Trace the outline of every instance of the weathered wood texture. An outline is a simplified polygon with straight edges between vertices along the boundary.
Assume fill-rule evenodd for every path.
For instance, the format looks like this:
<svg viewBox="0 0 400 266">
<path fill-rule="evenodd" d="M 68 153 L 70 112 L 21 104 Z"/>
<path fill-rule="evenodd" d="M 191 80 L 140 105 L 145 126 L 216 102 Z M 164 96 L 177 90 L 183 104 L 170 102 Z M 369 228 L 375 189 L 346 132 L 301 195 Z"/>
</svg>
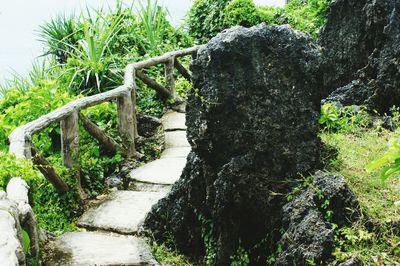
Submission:
<svg viewBox="0 0 400 266">
<path fill-rule="evenodd" d="M 136 70 L 136 77 L 140 79 L 144 83 L 148 86 L 156 91 L 161 100 L 165 101 L 170 98 L 172 97 L 172 95 L 170 91 L 161 85 L 154 79 L 151 78 L 145 74 L 141 71 L 140 70 Z"/>
<path fill-rule="evenodd" d="M 119 132 L 121 136 L 124 143 L 125 148 L 130 156 L 134 157 L 136 152 L 135 145 L 135 131 L 136 131 L 134 123 L 133 113 L 132 111 L 134 107 L 130 93 L 117 99 L 118 113 L 118 124 Z"/>
<path fill-rule="evenodd" d="M 175 67 L 178 71 L 186 80 L 191 81 L 191 75 L 187 69 L 181 64 L 177 58 L 175 58 L 174 67 L 175 65 Z"/>
<path fill-rule="evenodd" d="M 69 191 L 69 187 L 57 173 L 55 170 L 47 160 L 33 144 L 31 148 L 32 152 L 32 160 L 39 170 L 44 176 L 56 189 L 59 193 L 64 193 L 68 191 Z"/>
<path fill-rule="evenodd" d="M 198 52 L 197 51 L 203 46 L 201 45 L 197 46 L 196 46 L 178 51 L 170 52 L 165 54 L 161 56 L 156 57 L 143 61 L 135 63 L 133 63 L 133 65 L 136 70 L 140 70 L 141 69 L 146 68 L 160 64 L 163 64 L 167 62 L 171 57 L 175 57 L 175 58 L 193 54 Z"/>
<path fill-rule="evenodd" d="M 61 132 L 61 138 L 62 160 L 64 165 L 74 171 L 80 196 L 82 199 L 86 197 L 82 187 L 80 171 L 79 146 L 79 114 L 77 110 L 69 116 L 65 118 L 60 122 Z"/>
<path fill-rule="evenodd" d="M 46 128 L 53 123 L 59 122 L 65 118 L 80 110 L 106 102 L 128 94 L 128 87 L 124 85 L 113 90 L 103 93 L 79 99 L 71 102 L 56 110 L 22 126 L 14 130 L 9 137 L 10 143 L 10 147 L 9 149 L 10 153 L 15 154 L 19 158 L 31 159 L 27 154 L 30 154 L 30 146 L 32 135 Z"/>
<path fill-rule="evenodd" d="M 175 70 L 174 65 L 175 61 L 175 57 L 170 57 L 166 63 L 165 64 L 165 72 L 166 86 L 171 95 L 173 99 L 176 99 L 177 97 L 176 89 L 175 85 L 175 81 L 174 70 Z"/>
<path fill-rule="evenodd" d="M 107 152 L 113 155 L 120 151 L 123 155 L 127 152 L 123 150 L 122 146 L 118 144 L 115 140 L 106 134 L 104 130 L 100 128 L 94 123 L 92 121 L 82 114 L 79 115 L 81 116 L 79 116 L 83 126 L 88 133 L 93 137 L 98 140 L 103 147 L 107 150 Z"/>
<path fill-rule="evenodd" d="M 165 64 L 172 58 L 176 58 L 188 55 L 195 55 L 196 53 L 202 46 L 196 46 L 178 51 L 170 52 L 163 55 L 139 62 L 127 65 L 125 73 L 124 85 L 110 91 L 87 97 L 75 100 L 54 111 L 47 114 L 14 130 L 9 137 L 10 145 L 9 152 L 14 154 L 19 158 L 31 159 L 31 151 L 32 135 L 46 128 L 53 123 L 59 122 L 73 113 L 92 106 L 128 95 L 133 95 L 129 93 L 134 89 L 135 84 L 134 80 L 136 76 L 152 88 L 156 90 L 160 95 L 166 99 L 172 96 L 168 91 L 154 80 L 146 76 L 139 70 L 145 68 L 159 64 Z"/>
<path fill-rule="evenodd" d="M 79 153 L 79 117 L 78 112 L 74 112 L 70 115 L 60 122 L 61 130 L 61 138 L 62 154 L 62 158 L 63 162 L 66 167 L 71 168 L 75 167 L 77 163 L 75 159 L 78 159 Z"/>
</svg>

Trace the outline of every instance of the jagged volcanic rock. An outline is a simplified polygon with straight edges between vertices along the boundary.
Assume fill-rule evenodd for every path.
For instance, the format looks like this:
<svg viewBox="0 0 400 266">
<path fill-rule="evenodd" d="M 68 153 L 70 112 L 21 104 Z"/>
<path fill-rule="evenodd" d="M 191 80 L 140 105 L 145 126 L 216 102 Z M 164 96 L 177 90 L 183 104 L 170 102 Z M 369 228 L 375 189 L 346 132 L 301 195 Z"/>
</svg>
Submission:
<svg viewBox="0 0 400 266">
<path fill-rule="evenodd" d="M 276 266 L 295 265 L 308 265 L 307 260 L 314 260 L 317 264 L 329 261 L 333 247 L 334 230 L 331 223 L 335 223 L 340 227 L 349 225 L 361 217 L 361 209 L 354 193 L 350 190 L 342 176 L 318 171 L 313 178 L 312 186 L 303 190 L 294 197 L 292 201 L 283 206 L 282 225 L 285 231 L 280 241 L 282 249 L 275 264 Z"/>
<path fill-rule="evenodd" d="M 366 105 L 383 113 L 394 105 L 400 105 L 400 16 L 400 1 L 396 0 L 337 0 L 332 3 L 327 23 L 321 34 L 320 43 L 323 48 L 324 68 L 324 92 L 331 93 L 325 101 L 334 101 L 346 105 L 356 104 L 361 105 Z"/>
<path fill-rule="evenodd" d="M 173 240 L 179 250 L 193 257 L 202 257 L 207 247 L 216 253 L 212 259 L 215 265 L 229 265 L 230 257 L 235 254 L 239 246 L 250 251 L 251 265 L 264 265 L 269 251 L 274 252 L 280 233 L 282 207 L 286 202 L 285 193 L 289 192 L 289 184 L 301 174 L 307 175 L 315 170 L 319 165 L 320 142 L 317 136 L 320 105 L 320 84 L 317 73 L 320 62 L 320 50 L 307 35 L 293 30 L 288 26 L 270 27 L 263 24 L 252 28 L 235 27 L 219 34 L 198 52 L 198 56 L 191 66 L 196 90 L 189 97 L 187 108 L 188 137 L 192 150 L 181 178 L 174 186 L 172 192 L 156 206 L 146 220 L 145 225 L 159 241 Z M 204 236 L 213 236 L 209 241 L 204 242 Z"/>
</svg>

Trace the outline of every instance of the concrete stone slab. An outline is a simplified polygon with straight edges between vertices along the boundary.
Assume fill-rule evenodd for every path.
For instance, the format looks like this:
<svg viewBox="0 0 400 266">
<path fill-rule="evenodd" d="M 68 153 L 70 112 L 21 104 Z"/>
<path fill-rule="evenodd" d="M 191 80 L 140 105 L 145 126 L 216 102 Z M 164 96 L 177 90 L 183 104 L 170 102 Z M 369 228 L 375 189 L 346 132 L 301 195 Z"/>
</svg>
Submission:
<svg viewBox="0 0 400 266">
<path fill-rule="evenodd" d="M 168 132 L 165 132 L 165 147 L 166 149 L 170 148 L 183 147 L 190 147 L 190 145 L 186 137 L 186 131 L 172 131 Z"/>
<path fill-rule="evenodd" d="M 163 151 L 161 155 L 161 158 L 186 158 L 192 149 L 189 147 L 177 147 L 175 148 L 169 148 Z"/>
<path fill-rule="evenodd" d="M 179 179 L 186 164 L 186 158 L 169 158 L 167 159 L 159 159 L 142 166 L 134 170 L 130 174 L 131 180 L 149 183 L 167 185 L 171 185 Z"/>
<path fill-rule="evenodd" d="M 146 242 L 142 239 L 131 236 L 123 236 L 109 233 L 89 232 L 71 232 L 58 237 L 55 242 L 54 257 L 49 265 L 72 266 L 119 265 L 160 265 L 154 259 Z"/>
<path fill-rule="evenodd" d="M 165 131 L 185 130 L 187 129 L 187 128 L 185 124 L 186 118 L 185 120 L 185 115 L 184 113 L 180 113 L 171 110 L 166 113 L 163 116 L 161 120 L 163 127 Z"/>
<path fill-rule="evenodd" d="M 116 191 L 110 195 L 109 199 L 85 212 L 82 217 L 78 221 L 78 226 L 85 227 L 91 229 L 97 229 L 127 234 L 133 234 L 137 232 L 144 220 L 147 214 L 152 209 L 150 208 L 168 193 L 164 192 L 147 192 L 125 191 Z"/>
</svg>

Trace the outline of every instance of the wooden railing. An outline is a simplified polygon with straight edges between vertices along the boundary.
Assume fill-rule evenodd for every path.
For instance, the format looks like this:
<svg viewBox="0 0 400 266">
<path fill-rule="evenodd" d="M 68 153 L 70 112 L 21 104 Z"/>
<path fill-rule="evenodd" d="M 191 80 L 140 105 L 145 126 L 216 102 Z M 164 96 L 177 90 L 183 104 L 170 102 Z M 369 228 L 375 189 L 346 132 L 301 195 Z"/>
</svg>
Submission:
<svg viewBox="0 0 400 266">
<path fill-rule="evenodd" d="M 190 80 L 191 76 L 188 70 L 179 62 L 178 58 L 189 55 L 195 56 L 200 46 L 195 46 L 190 48 L 172 52 L 140 62 L 130 64 L 126 67 L 123 85 L 113 90 L 87 97 L 75 100 L 35 120 L 17 128 L 9 135 L 10 147 L 9 152 L 16 155 L 17 157 L 32 160 L 41 172 L 54 186 L 60 193 L 64 193 L 70 190 L 68 186 L 46 159 L 34 145 L 32 141 L 32 136 L 55 123 L 60 123 L 61 131 L 61 143 L 63 164 L 67 167 L 79 171 L 79 163 L 73 159 L 78 158 L 79 150 L 79 125 L 78 121 L 81 120 L 83 126 L 87 132 L 99 141 L 99 143 L 112 152 L 120 152 L 127 157 L 138 157 L 135 146 L 135 141 L 138 137 L 136 114 L 136 77 L 151 88 L 155 89 L 159 97 L 165 101 L 169 99 L 177 99 L 174 71 L 175 69 L 185 78 Z M 122 145 L 119 144 L 79 111 L 112 100 L 116 100 L 118 113 L 118 129 L 123 141 Z M 166 86 L 163 86 L 154 79 L 146 75 L 142 70 L 160 64 L 165 64 L 165 72 Z M 81 191 L 81 183 L 79 173 L 77 179 L 79 188 Z"/>
</svg>

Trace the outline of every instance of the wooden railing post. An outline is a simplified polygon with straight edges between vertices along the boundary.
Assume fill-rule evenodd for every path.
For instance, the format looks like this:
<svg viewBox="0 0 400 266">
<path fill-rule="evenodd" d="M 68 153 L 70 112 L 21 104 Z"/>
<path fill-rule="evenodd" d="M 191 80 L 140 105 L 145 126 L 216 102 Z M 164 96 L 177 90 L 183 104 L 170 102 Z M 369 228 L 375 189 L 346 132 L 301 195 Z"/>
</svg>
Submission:
<svg viewBox="0 0 400 266">
<path fill-rule="evenodd" d="M 165 73 L 166 83 L 166 87 L 170 92 L 172 96 L 173 100 L 177 98 L 177 94 L 175 84 L 174 70 L 175 58 L 174 56 L 171 56 L 165 64 Z"/>
<path fill-rule="evenodd" d="M 135 128 L 133 110 L 134 110 L 134 106 L 132 102 L 132 93 L 131 89 L 126 95 L 122 96 L 117 99 L 118 113 L 118 118 L 119 124 L 118 122 L 119 131 L 123 141 L 125 148 L 130 156 L 134 157 L 136 153 L 135 144 Z"/>
<path fill-rule="evenodd" d="M 59 193 L 63 194 L 69 191 L 69 187 L 68 186 L 57 173 L 55 170 L 47 160 L 39 151 L 33 144 L 31 148 L 33 157 L 32 158 L 32 162 L 36 165 L 38 169 L 44 176 L 56 189 Z"/>
<path fill-rule="evenodd" d="M 132 86 L 130 89 L 131 93 L 132 113 L 133 124 L 134 128 L 134 138 L 136 141 L 139 137 L 137 124 L 137 120 L 136 103 L 136 71 L 133 71 L 132 73 L 133 77 Z"/>
<path fill-rule="evenodd" d="M 78 188 L 82 197 L 84 195 L 82 187 L 80 175 L 79 154 L 79 114 L 77 110 L 70 115 L 63 120 L 62 120 L 60 124 L 61 128 L 61 136 L 62 156 L 63 164 L 67 167 L 76 171 L 76 176 Z"/>
</svg>

